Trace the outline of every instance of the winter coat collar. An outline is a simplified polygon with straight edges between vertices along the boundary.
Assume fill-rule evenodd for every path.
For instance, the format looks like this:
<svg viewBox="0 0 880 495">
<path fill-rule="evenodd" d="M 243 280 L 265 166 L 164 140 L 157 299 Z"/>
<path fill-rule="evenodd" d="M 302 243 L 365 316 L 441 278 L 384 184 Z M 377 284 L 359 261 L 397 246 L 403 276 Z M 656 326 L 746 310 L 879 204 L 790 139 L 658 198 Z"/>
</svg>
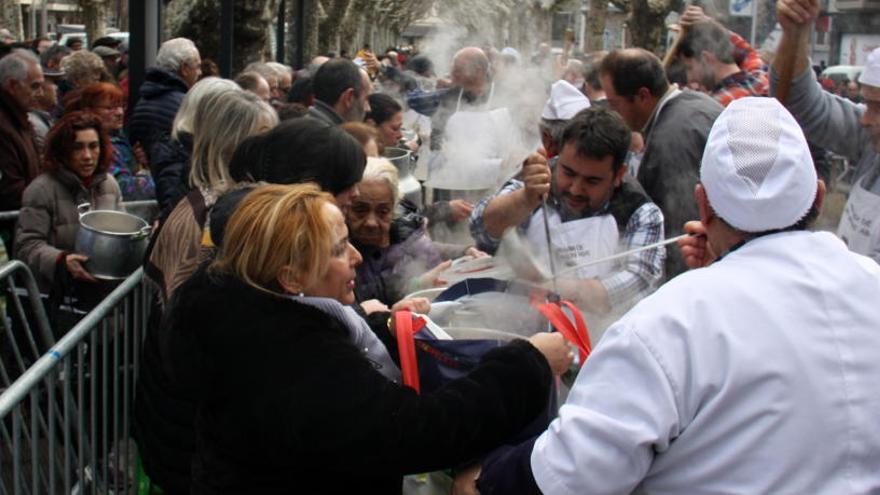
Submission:
<svg viewBox="0 0 880 495">
<path fill-rule="evenodd" d="M 11 118 L 15 120 L 19 127 L 29 130 L 33 128 L 32 127 L 29 121 L 27 111 L 9 92 L 2 88 L 0 88 L 0 110 Z"/>
<path fill-rule="evenodd" d="M 154 67 L 147 70 L 144 83 L 139 90 L 142 97 L 151 98 L 155 98 L 169 92 L 181 92 L 186 93 L 189 88 L 180 76 L 173 72 Z"/>
</svg>

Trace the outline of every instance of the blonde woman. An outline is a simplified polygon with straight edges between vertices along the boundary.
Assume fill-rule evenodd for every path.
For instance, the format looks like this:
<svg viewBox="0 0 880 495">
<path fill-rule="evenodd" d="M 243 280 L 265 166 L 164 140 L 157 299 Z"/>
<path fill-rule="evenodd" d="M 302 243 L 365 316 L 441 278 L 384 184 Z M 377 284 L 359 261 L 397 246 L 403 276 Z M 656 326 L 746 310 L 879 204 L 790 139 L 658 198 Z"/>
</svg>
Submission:
<svg viewBox="0 0 880 495">
<path fill-rule="evenodd" d="M 208 77 L 199 81 L 186 93 L 174 118 L 170 133 L 165 133 L 156 140 L 148 151 L 150 169 L 156 183 L 156 195 L 161 211 L 167 215 L 189 191 L 189 162 L 193 147 L 193 136 L 196 132 L 194 121 L 196 110 L 200 105 L 201 100 L 211 95 L 241 90 L 234 81 L 214 77 Z"/>
<path fill-rule="evenodd" d="M 221 92 L 209 95 L 200 100 L 194 115 L 193 124 L 197 132 L 194 137 L 189 179 L 193 189 L 176 206 L 161 226 L 149 255 L 146 270 L 149 277 L 156 282 L 160 290 L 159 299 L 162 304 L 169 300 L 175 288 L 194 272 L 200 259 L 201 242 L 209 211 L 218 197 L 236 184 L 229 174 L 229 163 L 236 146 L 250 136 L 265 132 L 277 124 L 277 116 L 273 108 L 254 95 L 241 90 Z"/>
<path fill-rule="evenodd" d="M 198 272 L 179 289 L 171 306 L 168 330 L 169 366 L 176 380 L 192 392 L 196 402 L 196 451 L 193 464 L 191 493 L 400 493 L 402 474 L 446 468 L 484 454 L 526 426 L 546 405 L 553 371 L 561 372 L 570 362 L 568 349 L 558 334 L 543 334 L 490 351 L 469 376 L 423 396 L 399 384 L 399 371 L 383 345 L 349 306 L 354 300 L 354 271 L 362 257 L 349 242 L 343 215 L 330 196 L 313 185 L 265 186 L 250 193 L 231 217 L 218 258 L 211 266 Z"/>
</svg>

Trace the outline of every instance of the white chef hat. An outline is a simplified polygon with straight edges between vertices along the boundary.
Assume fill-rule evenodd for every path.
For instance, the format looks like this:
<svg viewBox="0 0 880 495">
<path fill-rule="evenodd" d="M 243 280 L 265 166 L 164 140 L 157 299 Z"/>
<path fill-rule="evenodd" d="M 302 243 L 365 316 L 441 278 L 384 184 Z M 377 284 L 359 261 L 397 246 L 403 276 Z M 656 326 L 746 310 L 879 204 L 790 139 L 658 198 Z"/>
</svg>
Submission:
<svg viewBox="0 0 880 495">
<path fill-rule="evenodd" d="M 862 72 L 859 77 L 858 83 L 880 88 L 880 47 L 876 48 L 868 55 L 867 62 Z"/>
<path fill-rule="evenodd" d="M 564 80 L 560 80 L 552 85 L 550 97 L 546 103 L 541 117 L 547 120 L 568 120 L 574 117 L 577 113 L 586 108 L 590 107 L 590 102 L 582 92 L 570 83 Z"/>
<path fill-rule="evenodd" d="M 806 216 L 814 201 L 817 191 L 817 175 L 804 134 L 792 115 L 774 98 L 748 97 L 733 101 L 719 116 L 710 130 L 701 165 L 700 178 L 713 210 L 731 226 L 744 232 L 760 232 L 790 227 Z"/>
</svg>

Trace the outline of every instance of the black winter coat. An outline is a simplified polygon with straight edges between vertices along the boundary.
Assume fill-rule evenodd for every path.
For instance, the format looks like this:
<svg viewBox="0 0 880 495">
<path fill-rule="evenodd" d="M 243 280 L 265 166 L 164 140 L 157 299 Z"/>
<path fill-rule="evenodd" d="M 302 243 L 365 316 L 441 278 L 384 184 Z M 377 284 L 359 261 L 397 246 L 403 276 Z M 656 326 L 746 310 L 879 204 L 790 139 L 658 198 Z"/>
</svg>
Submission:
<svg viewBox="0 0 880 495">
<path fill-rule="evenodd" d="M 132 144 L 140 143 L 151 161 L 150 153 L 153 144 L 160 136 L 171 131 L 172 124 L 184 96 L 189 89 L 185 82 L 176 74 L 156 67 L 147 70 L 144 83 L 140 88 L 139 99 L 130 116 L 128 136 Z"/>
<path fill-rule="evenodd" d="M 543 356 L 525 340 L 487 352 L 480 366 L 469 375 L 423 397 L 384 378 L 349 340 L 349 332 L 336 320 L 315 308 L 258 291 L 228 276 L 210 276 L 201 270 L 178 289 L 169 317 L 167 353 L 175 380 L 197 397 L 196 425 L 197 453 L 193 462 L 193 494 L 248 493 L 400 493 L 402 475 L 447 468 L 485 453 L 528 425 L 547 406 L 552 374 Z"/>
<path fill-rule="evenodd" d="M 166 217 L 176 205 L 189 191 L 189 174 L 190 169 L 189 162 L 192 154 L 193 138 L 190 133 L 179 133 L 176 140 L 171 137 L 170 133 L 165 133 L 156 140 L 149 151 L 151 175 L 154 177 L 156 186 L 156 195 L 162 218 Z"/>
</svg>

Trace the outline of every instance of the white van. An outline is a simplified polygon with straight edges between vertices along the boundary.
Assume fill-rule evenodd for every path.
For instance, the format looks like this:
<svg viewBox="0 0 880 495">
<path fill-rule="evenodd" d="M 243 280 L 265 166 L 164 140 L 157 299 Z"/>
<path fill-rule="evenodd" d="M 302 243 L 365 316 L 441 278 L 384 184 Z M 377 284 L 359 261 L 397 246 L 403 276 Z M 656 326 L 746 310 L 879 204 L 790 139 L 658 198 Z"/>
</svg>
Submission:
<svg viewBox="0 0 880 495">
<path fill-rule="evenodd" d="M 832 80 L 836 84 L 844 80 L 853 81 L 857 81 L 859 76 L 863 70 L 863 66 L 843 65 L 834 65 L 826 68 L 820 75 L 821 78 L 827 78 Z"/>
</svg>

